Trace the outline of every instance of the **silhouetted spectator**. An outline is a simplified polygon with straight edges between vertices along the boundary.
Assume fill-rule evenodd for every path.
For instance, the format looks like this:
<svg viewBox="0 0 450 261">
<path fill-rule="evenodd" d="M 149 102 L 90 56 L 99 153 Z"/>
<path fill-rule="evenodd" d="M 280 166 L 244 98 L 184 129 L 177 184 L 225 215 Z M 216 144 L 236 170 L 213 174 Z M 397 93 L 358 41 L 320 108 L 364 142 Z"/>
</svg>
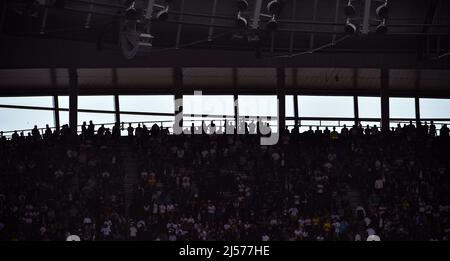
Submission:
<svg viewBox="0 0 450 261">
<path fill-rule="evenodd" d="M 437 133 L 436 128 L 436 126 L 435 126 L 433 121 L 430 122 L 429 132 L 430 136 L 431 136 L 435 137 Z"/>
<path fill-rule="evenodd" d="M 134 129 L 131 124 L 130 122 L 129 125 L 127 129 L 128 135 L 128 137 L 132 137 L 134 134 Z"/>
<path fill-rule="evenodd" d="M 98 136 L 103 136 L 105 133 L 105 128 L 104 124 L 100 124 L 102 125 L 98 128 L 97 133 Z"/>
<path fill-rule="evenodd" d="M 92 121 L 91 119 L 89 122 L 88 130 L 87 128 L 88 136 L 93 137 L 95 134 L 95 126 Z"/>
<path fill-rule="evenodd" d="M 37 126 L 36 124 L 32 130 L 32 135 L 35 139 L 39 139 L 41 136 L 40 137 L 40 132 L 37 127 Z"/>
<path fill-rule="evenodd" d="M 115 138 L 117 138 L 121 136 L 120 124 L 117 122 L 116 122 L 113 127 L 112 130 L 112 136 Z"/>
<path fill-rule="evenodd" d="M 344 124 L 342 129 L 341 130 L 341 135 L 345 137 L 347 137 L 349 135 L 349 131 L 346 125 L 347 124 Z"/>
<path fill-rule="evenodd" d="M 448 137 L 449 135 L 449 127 L 448 129 L 447 124 L 445 124 L 441 127 L 440 132 L 440 136 L 444 137 Z"/>
</svg>

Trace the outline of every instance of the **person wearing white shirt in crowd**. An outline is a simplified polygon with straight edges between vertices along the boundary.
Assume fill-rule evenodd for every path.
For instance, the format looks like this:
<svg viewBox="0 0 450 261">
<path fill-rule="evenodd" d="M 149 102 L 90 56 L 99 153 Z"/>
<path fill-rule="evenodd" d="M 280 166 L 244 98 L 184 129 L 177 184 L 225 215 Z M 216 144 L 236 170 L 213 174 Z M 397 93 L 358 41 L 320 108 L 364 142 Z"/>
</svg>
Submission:
<svg viewBox="0 0 450 261">
<path fill-rule="evenodd" d="M 132 224 L 129 229 L 129 235 L 131 240 L 136 240 L 137 238 L 138 229 L 137 228 L 134 224 Z"/>
<path fill-rule="evenodd" d="M 384 185 L 385 181 L 384 177 L 379 177 L 381 178 L 376 179 L 374 185 L 374 187 L 376 191 L 380 191 L 383 190 Z"/>
</svg>

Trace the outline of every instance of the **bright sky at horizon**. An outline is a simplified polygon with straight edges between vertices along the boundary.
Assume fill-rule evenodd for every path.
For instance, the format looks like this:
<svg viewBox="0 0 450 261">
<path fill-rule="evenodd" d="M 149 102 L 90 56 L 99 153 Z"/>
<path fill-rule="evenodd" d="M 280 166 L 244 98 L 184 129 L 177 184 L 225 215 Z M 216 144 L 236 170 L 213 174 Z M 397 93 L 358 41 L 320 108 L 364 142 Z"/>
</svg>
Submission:
<svg viewBox="0 0 450 261">
<path fill-rule="evenodd" d="M 299 95 L 298 99 L 299 117 L 343 117 L 350 118 L 354 117 L 353 96 L 309 96 Z M 54 125 L 54 114 L 52 110 L 39 110 L 4 108 L 0 108 L 0 130 L 6 131 L 30 129 L 35 125 L 45 128 L 45 124 Z M 205 95 L 198 97 L 191 95 L 185 95 L 183 101 L 184 114 L 203 114 L 234 115 L 234 103 L 232 95 Z M 173 113 L 174 107 L 173 95 L 144 95 L 138 96 L 120 95 L 120 111 Z M 277 116 L 277 100 L 275 95 L 239 95 L 239 115 L 266 116 Z M 438 99 L 420 98 L 420 112 L 422 118 L 450 118 L 450 99 Z M 415 119 L 415 109 L 414 98 L 404 98 L 390 97 L 390 118 L 408 118 Z M 48 108 L 53 108 L 53 98 L 49 96 L 42 96 L 38 97 L 0 97 L 0 105 L 34 106 Z M 114 96 L 110 95 L 104 96 L 80 96 L 78 100 L 80 109 L 104 110 L 114 111 Z M 358 97 L 359 113 L 360 118 L 380 118 L 381 114 L 380 103 L 380 97 Z M 91 120 L 95 123 L 112 123 L 116 120 L 114 113 L 93 113 L 79 112 L 78 123 Z M 173 120 L 173 116 L 147 116 L 127 114 L 121 114 L 121 121 L 128 122 L 159 121 Z M 286 117 L 294 117 L 294 100 L 293 95 L 286 95 Z M 68 108 L 69 102 L 68 96 L 58 96 L 59 108 Z M 60 111 L 60 124 L 68 123 L 68 111 Z"/>
</svg>

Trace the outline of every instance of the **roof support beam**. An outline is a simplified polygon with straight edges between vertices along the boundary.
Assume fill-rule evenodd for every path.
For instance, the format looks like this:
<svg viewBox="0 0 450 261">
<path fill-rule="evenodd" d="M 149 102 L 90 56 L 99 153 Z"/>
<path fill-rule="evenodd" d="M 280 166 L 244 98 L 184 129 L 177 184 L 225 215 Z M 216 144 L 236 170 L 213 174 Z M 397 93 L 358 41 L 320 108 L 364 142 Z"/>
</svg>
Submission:
<svg viewBox="0 0 450 261">
<path fill-rule="evenodd" d="M 429 36 L 423 36 L 418 38 L 417 54 L 417 58 L 419 61 L 426 60 L 427 60 L 429 53 L 430 44 L 430 40 Z M 428 3 L 428 8 L 425 16 L 424 23 L 425 24 L 432 24 L 432 23 L 434 19 L 437 8 L 438 0 L 429 0 Z M 425 25 L 422 29 L 422 33 L 427 33 L 430 27 Z"/>
<path fill-rule="evenodd" d="M 383 67 L 401 69 L 415 69 L 419 68 L 432 69 L 448 69 L 448 58 L 428 60 L 418 64 L 416 52 L 404 53 L 380 53 L 366 52 L 362 53 L 352 52 L 321 52 L 289 58 L 265 59 L 254 59 L 254 53 L 249 50 L 228 50 L 188 49 L 159 52 L 154 48 L 155 52 L 143 53 L 131 60 L 124 59 L 118 46 L 104 44 L 102 51 L 98 52 L 95 43 L 76 42 L 72 41 L 31 38 L 21 38 L 6 36 L 2 36 L 0 52 L 0 68 L 68 68 L 72 67 L 83 68 L 142 67 L 171 67 L 175 64 L 180 67 L 294 67 L 318 67 L 329 68 L 332 60 L 334 68 L 378 68 Z"/>
</svg>

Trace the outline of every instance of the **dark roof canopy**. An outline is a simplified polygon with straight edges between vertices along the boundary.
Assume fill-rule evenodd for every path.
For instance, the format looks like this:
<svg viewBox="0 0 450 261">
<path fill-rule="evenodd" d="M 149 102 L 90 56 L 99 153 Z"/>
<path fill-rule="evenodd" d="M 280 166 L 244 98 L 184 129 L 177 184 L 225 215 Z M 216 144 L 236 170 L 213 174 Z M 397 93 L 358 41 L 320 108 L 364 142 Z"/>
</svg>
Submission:
<svg viewBox="0 0 450 261">
<path fill-rule="evenodd" d="M 226 0 L 171 0 L 168 21 L 152 21 L 150 31 L 154 38 L 152 48 L 143 48 L 134 59 L 125 59 L 118 44 L 118 28 L 123 19 L 124 1 L 94 0 L 91 10 L 90 0 L 66 0 L 64 8 L 48 5 L 38 6 L 36 13 L 30 16 L 23 15 L 23 4 L 3 1 L 4 16 L 0 41 L 0 94 L 11 95 L 22 92 L 35 93 L 66 92 L 68 83 L 67 68 L 78 68 L 80 92 L 93 93 L 111 91 L 111 85 L 119 92 L 170 92 L 174 82 L 173 68 L 182 68 L 184 90 L 199 89 L 222 92 L 237 86 L 240 91 L 271 91 L 276 85 L 276 68 L 285 68 L 286 88 L 293 91 L 300 90 L 305 93 L 346 93 L 355 92 L 373 94 L 379 91 L 381 69 L 389 69 L 389 89 L 402 94 L 422 93 L 434 96 L 450 96 L 450 57 L 448 53 L 450 29 L 450 1 L 440 0 L 388 0 L 389 16 L 386 21 L 389 33 L 382 35 L 372 33 L 379 22 L 374 11 L 379 2 L 372 0 L 371 19 L 371 33 L 347 36 L 342 32 L 346 19 L 343 9 L 348 0 L 318 0 L 304 1 L 284 0 L 282 9 L 277 18 L 279 26 L 277 31 L 272 32 L 263 28 L 268 18 L 262 17 L 259 30 L 244 30 L 236 27 L 235 22 L 237 11 L 234 1 Z M 260 36 L 262 53 L 260 58 L 255 56 L 255 46 L 246 40 L 248 35 L 256 33 Z M 353 23 L 361 23 L 362 0 L 354 0 L 357 16 Z M 250 23 L 256 0 L 249 0 L 250 8 L 243 14 Z M 157 4 L 165 5 L 165 1 L 155 0 Z M 263 0 L 263 13 L 268 0 Z M 144 7 L 146 1 L 136 1 Z"/>
</svg>

